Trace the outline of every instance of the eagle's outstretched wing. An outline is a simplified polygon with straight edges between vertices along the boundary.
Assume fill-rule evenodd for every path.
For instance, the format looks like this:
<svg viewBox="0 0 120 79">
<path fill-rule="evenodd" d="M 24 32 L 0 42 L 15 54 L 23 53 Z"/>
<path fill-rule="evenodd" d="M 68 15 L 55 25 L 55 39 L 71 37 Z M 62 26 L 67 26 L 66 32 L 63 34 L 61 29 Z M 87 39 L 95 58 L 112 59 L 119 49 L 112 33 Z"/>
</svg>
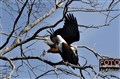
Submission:
<svg viewBox="0 0 120 79">
<path fill-rule="evenodd" d="M 50 37 L 53 42 L 54 42 L 54 37 L 56 37 L 56 35 L 61 35 L 64 40 L 70 45 L 72 43 L 76 41 L 79 41 L 80 35 L 79 36 L 78 24 L 76 18 L 72 15 L 74 14 L 67 14 L 65 17 L 64 25 L 63 28 L 60 28 L 55 31 Z"/>
</svg>

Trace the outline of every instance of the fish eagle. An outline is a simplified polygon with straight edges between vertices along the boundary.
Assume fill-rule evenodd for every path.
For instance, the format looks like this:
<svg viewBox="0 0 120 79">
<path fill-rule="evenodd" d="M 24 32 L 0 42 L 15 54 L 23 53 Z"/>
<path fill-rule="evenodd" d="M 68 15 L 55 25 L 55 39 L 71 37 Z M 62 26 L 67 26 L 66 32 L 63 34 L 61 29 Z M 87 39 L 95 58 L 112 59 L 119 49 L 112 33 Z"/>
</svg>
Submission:
<svg viewBox="0 0 120 79">
<path fill-rule="evenodd" d="M 74 14 L 67 14 L 65 17 L 63 28 L 60 28 L 55 31 L 52 29 L 49 31 L 48 31 L 50 34 L 50 39 L 52 42 L 53 43 L 47 42 L 47 43 L 50 47 L 50 48 L 47 52 L 55 53 L 59 53 L 61 56 L 64 62 L 67 62 L 71 64 L 78 65 L 78 60 L 79 60 L 78 58 L 77 47 L 72 45 L 73 42 L 79 41 L 80 37 L 78 26 L 78 24 L 76 18 L 72 15 Z"/>
</svg>

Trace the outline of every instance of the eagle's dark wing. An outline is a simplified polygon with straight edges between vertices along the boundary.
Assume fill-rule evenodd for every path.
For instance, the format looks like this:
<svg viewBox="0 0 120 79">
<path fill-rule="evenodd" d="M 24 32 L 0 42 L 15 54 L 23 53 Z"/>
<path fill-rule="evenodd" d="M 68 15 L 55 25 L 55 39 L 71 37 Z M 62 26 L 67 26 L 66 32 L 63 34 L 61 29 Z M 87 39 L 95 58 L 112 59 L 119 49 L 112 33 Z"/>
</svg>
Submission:
<svg viewBox="0 0 120 79">
<path fill-rule="evenodd" d="M 77 21 L 75 17 L 74 18 L 73 14 L 67 14 L 65 17 L 65 19 L 63 28 L 58 29 L 53 33 L 54 34 L 50 36 L 51 40 L 54 41 L 55 39 L 53 38 L 57 36 L 55 35 L 61 35 L 64 40 L 69 44 L 70 44 L 76 41 L 79 41 L 80 36 L 79 33 Z"/>
<path fill-rule="evenodd" d="M 62 36 L 68 43 L 69 44 L 70 44 L 76 41 L 79 41 L 80 36 L 79 33 L 77 21 L 75 17 L 74 18 L 73 14 L 68 14 L 65 18 L 65 22 L 63 28 L 64 35 Z"/>
</svg>

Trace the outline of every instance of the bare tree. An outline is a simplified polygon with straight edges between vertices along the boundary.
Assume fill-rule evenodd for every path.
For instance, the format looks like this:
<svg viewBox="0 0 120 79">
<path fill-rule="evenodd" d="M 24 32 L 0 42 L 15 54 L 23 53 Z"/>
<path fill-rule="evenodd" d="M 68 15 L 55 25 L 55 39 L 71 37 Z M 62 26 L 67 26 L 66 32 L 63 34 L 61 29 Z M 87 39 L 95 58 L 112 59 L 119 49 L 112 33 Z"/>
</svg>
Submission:
<svg viewBox="0 0 120 79">
<path fill-rule="evenodd" d="M 78 14 L 82 12 L 89 13 L 98 13 L 103 16 L 105 17 L 105 22 L 100 25 L 89 25 L 79 24 L 79 28 L 84 28 L 89 29 L 93 28 L 94 29 L 99 29 L 103 27 L 103 28 L 110 25 L 112 21 L 119 17 L 120 13 L 114 16 L 110 14 L 114 12 L 120 11 L 120 9 L 118 8 L 113 8 L 115 7 L 119 4 L 120 0 L 68 0 L 0 0 L 1 7 L 0 23 L 1 27 L 0 28 L 0 37 L 1 41 L 0 50 L 0 63 L 1 61 L 0 68 L 0 78 L 3 79 L 17 78 L 26 77 L 19 75 L 25 71 L 29 74 L 29 78 L 36 78 L 36 79 L 47 76 L 51 75 L 55 76 L 59 79 L 61 78 L 60 76 L 61 74 L 73 76 L 82 79 L 86 79 L 88 77 L 92 79 L 98 79 L 96 78 L 107 79 L 111 79 L 111 77 L 118 79 L 120 79 L 120 77 L 119 77 L 115 75 L 106 75 L 98 71 L 98 67 L 94 67 L 92 63 L 88 65 L 88 61 L 86 57 L 82 56 L 79 56 L 79 58 L 83 58 L 85 60 L 84 64 L 80 66 L 76 66 L 69 63 L 67 65 L 63 62 L 64 63 L 59 63 L 60 60 L 57 62 L 50 61 L 50 58 L 46 58 L 46 53 L 47 52 L 43 51 L 48 49 L 41 50 L 37 49 L 38 43 L 41 49 L 43 45 L 46 46 L 48 45 L 42 43 L 47 39 L 45 38 L 49 38 L 49 33 L 45 30 L 49 30 L 49 28 L 54 28 L 58 25 L 64 21 L 64 18 L 67 13 L 78 13 Z M 79 45 L 78 48 L 81 49 L 83 48 L 88 51 L 95 55 L 96 60 L 98 60 L 102 58 L 109 58 L 111 57 L 104 55 L 99 54 L 101 53 L 96 52 L 96 50 L 91 47 L 84 45 Z M 61 16 L 60 14 L 58 18 L 56 21 L 57 13 L 61 11 Z M 73 70 L 69 67 L 75 67 L 76 69 L 77 70 Z M 75 3 L 79 3 L 80 6 L 76 6 Z M 3 22 L 3 20 L 5 17 L 7 21 Z M 49 69 L 44 69 L 45 67 L 49 67 Z M 78 73 L 77 69 L 81 71 Z M 3 16 L 5 12 L 6 16 Z M 56 56 L 53 53 L 52 56 Z M 38 64 L 34 64 L 35 61 Z M 6 23 L 4 24 L 1 23 Z"/>
</svg>

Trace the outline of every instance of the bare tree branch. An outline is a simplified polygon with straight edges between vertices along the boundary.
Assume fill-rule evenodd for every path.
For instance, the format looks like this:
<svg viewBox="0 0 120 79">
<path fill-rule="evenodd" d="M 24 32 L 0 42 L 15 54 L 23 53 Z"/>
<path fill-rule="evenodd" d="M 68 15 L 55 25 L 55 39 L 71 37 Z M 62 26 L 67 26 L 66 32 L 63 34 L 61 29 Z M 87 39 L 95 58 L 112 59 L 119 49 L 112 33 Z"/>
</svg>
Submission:
<svg viewBox="0 0 120 79">
<path fill-rule="evenodd" d="M 0 50 L 6 46 L 9 42 L 9 41 L 15 30 L 16 25 L 21 16 L 26 5 L 28 1 L 29 0 L 26 0 L 26 1 L 22 8 L 21 9 L 21 10 L 14 23 L 12 31 L 8 37 L 6 41 L 0 48 Z"/>
</svg>

